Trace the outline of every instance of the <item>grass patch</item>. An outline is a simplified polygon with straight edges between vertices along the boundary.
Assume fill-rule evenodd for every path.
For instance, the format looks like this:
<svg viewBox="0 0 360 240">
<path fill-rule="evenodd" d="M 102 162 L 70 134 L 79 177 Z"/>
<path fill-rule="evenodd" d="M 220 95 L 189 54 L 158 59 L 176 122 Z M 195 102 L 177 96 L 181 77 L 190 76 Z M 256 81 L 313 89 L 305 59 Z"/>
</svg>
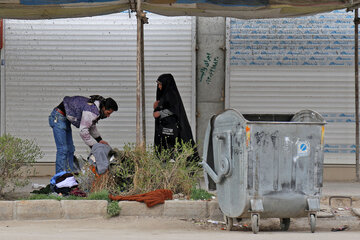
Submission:
<svg viewBox="0 0 360 240">
<path fill-rule="evenodd" d="M 114 217 L 119 215 L 121 210 L 117 201 L 112 201 L 108 203 L 107 209 L 107 213 L 109 217 Z"/>
<path fill-rule="evenodd" d="M 103 191 L 90 193 L 87 197 L 79 197 L 70 195 L 68 196 L 61 196 L 53 194 L 48 194 L 50 195 L 44 194 L 33 194 L 26 198 L 22 199 L 23 200 L 45 200 L 43 199 L 50 200 L 59 200 L 57 201 L 64 200 L 103 200 L 110 201 L 109 197 L 108 199 L 109 192 L 106 190 L 101 190 Z"/>
<path fill-rule="evenodd" d="M 123 152 L 118 154 L 125 159 L 134 163 L 135 170 L 132 177 L 132 181 L 133 183 L 128 191 L 132 193 L 144 193 L 156 190 L 157 189 L 168 189 L 175 193 L 182 193 L 189 196 L 193 185 L 197 183 L 201 168 L 198 163 L 198 159 L 194 159 L 194 155 L 196 150 L 190 143 L 181 143 L 177 142 L 173 149 L 163 150 L 159 152 L 151 146 L 146 149 L 143 149 L 129 146 L 125 146 Z"/>
<path fill-rule="evenodd" d="M 22 199 L 20 200 L 56 200 L 60 201 L 61 200 L 65 198 L 60 196 L 55 195 L 39 194 L 31 194 L 30 196 Z"/>
<path fill-rule="evenodd" d="M 214 195 L 210 193 L 203 189 L 198 189 L 195 187 L 193 187 L 191 192 L 190 199 L 193 200 L 211 200 Z"/>
<path fill-rule="evenodd" d="M 108 198 L 109 192 L 106 190 L 102 190 L 102 191 L 90 193 L 86 199 L 89 200 L 105 200 L 110 201 L 109 196 Z"/>
</svg>

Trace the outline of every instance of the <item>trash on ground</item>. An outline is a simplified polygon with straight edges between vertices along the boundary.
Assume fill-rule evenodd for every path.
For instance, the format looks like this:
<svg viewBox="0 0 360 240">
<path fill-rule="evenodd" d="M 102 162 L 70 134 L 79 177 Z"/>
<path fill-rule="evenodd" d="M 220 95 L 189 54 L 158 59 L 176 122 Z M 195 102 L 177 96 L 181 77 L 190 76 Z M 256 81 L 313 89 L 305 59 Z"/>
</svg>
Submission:
<svg viewBox="0 0 360 240">
<path fill-rule="evenodd" d="M 225 222 L 213 220 L 209 219 L 208 221 L 207 219 L 207 222 L 215 224 L 225 224 Z"/>
<path fill-rule="evenodd" d="M 344 225 L 344 226 L 333 228 L 330 230 L 334 232 L 339 231 L 343 231 L 349 229 L 349 226 L 348 225 Z"/>
</svg>

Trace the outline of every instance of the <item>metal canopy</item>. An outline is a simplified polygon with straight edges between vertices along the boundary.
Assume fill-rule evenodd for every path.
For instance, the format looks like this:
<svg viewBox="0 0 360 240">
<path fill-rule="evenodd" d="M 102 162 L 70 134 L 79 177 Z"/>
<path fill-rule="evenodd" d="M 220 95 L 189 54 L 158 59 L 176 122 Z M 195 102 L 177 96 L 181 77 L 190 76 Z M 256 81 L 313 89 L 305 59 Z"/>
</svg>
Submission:
<svg viewBox="0 0 360 240">
<path fill-rule="evenodd" d="M 0 0 L 0 18 L 21 19 L 41 19 L 64 18 L 92 16 L 101 15 L 119 12 L 129 9 L 134 9 L 133 5 L 137 2 L 141 2 L 141 9 L 147 11 L 168 16 L 185 16 L 183 15 L 213 17 L 218 16 L 239 18 L 243 19 L 264 18 L 276 18 L 308 15 L 340 9 L 347 8 L 357 8 L 360 3 L 360 0 L 217 0 L 139 0 L 141 1 L 133 0 Z"/>
</svg>

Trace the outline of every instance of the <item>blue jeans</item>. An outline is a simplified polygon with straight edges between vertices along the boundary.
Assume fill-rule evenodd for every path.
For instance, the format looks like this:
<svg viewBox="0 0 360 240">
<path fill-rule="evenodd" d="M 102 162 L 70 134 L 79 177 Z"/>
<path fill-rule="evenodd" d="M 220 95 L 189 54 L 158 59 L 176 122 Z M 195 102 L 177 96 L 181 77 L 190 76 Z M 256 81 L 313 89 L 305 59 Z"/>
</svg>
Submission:
<svg viewBox="0 0 360 240">
<path fill-rule="evenodd" d="M 49 117 L 49 124 L 53 131 L 55 141 L 57 150 L 56 157 L 56 173 L 63 171 L 67 171 L 74 172 L 74 168 L 73 164 L 75 147 L 74 147 L 70 122 L 64 116 L 54 109 L 51 113 Z"/>
</svg>

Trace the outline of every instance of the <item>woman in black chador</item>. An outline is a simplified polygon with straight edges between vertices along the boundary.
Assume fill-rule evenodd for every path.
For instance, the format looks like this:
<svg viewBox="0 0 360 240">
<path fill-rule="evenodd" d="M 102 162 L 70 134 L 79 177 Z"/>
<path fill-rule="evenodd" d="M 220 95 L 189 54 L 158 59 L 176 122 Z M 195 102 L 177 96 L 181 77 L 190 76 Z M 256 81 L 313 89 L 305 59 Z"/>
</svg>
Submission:
<svg viewBox="0 0 360 240">
<path fill-rule="evenodd" d="M 183 103 L 176 85 L 174 78 L 171 74 L 163 74 L 158 77 L 157 82 L 156 102 L 154 102 L 154 111 L 153 115 L 155 119 L 155 131 L 154 144 L 160 152 L 163 149 L 169 149 L 173 148 L 177 140 L 179 142 L 190 142 L 195 145 L 193 138 L 192 133 L 184 107 Z M 197 151 L 196 156 L 198 157 Z"/>
</svg>

